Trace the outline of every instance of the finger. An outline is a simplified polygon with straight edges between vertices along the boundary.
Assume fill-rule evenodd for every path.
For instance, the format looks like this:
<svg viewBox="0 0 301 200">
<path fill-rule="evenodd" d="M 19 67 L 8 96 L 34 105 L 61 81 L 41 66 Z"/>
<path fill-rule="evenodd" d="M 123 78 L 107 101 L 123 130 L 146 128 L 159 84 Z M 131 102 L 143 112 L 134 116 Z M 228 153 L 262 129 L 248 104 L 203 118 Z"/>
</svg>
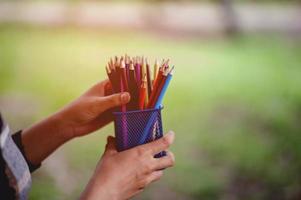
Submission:
<svg viewBox="0 0 301 200">
<path fill-rule="evenodd" d="M 163 175 L 163 171 L 162 170 L 158 170 L 153 172 L 149 175 L 148 180 L 149 178 L 149 183 L 151 183 L 160 179 Z"/>
<path fill-rule="evenodd" d="M 110 81 L 109 81 L 105 83 L 105 88 L 104 95 L 106 96 L 114 94 L 113 93 L 113 89 Z"/>
<path fill-rule="evenodd" d="M 115 143 L 115 138 L 111 136 L 108 136 L 107 139 L 107 143 L 105 149 L 105 153 L 108 154 L 112 154 L 117 153 L 117 151 Z"/>
<path fill-rule="evenodd" d="M 128 103 L 130 100 L 130 94 L 127 92 L 122 92 L 124 93 L 120 93 L 107 96 L 103 97 L 99 97 L 97 102 L 98 112 L 100 113 L 104 112 L 104 111 L 109 109 L 115 107 Z"/>
<path fill-rule="evenodd" d="M 175 157 L 173 153 L 169 151 L 165 152 L 167 153 L 166 156 L 164 156 L 160 158 L 154 159 L 156 160 L 155 169 L 156 170 L 160 170 L 170 167 L 174 166 L 175 162 Z"/>
<path fill-rule="evenodd" d="M 144 188 L 139 188 L 137 189 L 132 192 L 128 198 L 125 199 L 130 199 L 135 196 L 141 193 L 142 191 L 143 193 Z"/>
<path fill-rule="evenodd" d="M 89 96 L 91 95 L 96 96 L 104 96 L 105 94 L 105 87 L 109 81 L 110 80 L 106 79 L 104 80 L 99 82 L 93 85 L 88 91 L 83 94 Z"/>
<path fill-rule="evenodd" d="M 95 131 L 101 128 L 106 125 L 112 121 L 113 121 L 113 113 L 112 115 L 113 110 L 111 109 L 110 109 L 106 111 L 97 116 L 96 118 L 89 123 L 79 127 L 76 130 L 78 136 L 81 136 Z"/>
<path fill-rule="evenodd" d="M 142 180 L 140 185 L 139 186 L 140 188 L 144 188 L 150 184 L 151 183 L 158 180 L 162 177 L 163 173 L 163 171 L 161 170 L 156 170 L 158 171 L 154 171 L 147 176 Z"/>
<path fill-rule="evenodd" d="M 173 143 L 174 139 L 174 132 L 170 131 L 166 134 L 166 135 L 159 139 L 154 141 L 140 146 L 145 152 L 149 152 L 153 155 L 154 155 L 164 150 L 168 149 L 171 144 Z"/>
</svg>

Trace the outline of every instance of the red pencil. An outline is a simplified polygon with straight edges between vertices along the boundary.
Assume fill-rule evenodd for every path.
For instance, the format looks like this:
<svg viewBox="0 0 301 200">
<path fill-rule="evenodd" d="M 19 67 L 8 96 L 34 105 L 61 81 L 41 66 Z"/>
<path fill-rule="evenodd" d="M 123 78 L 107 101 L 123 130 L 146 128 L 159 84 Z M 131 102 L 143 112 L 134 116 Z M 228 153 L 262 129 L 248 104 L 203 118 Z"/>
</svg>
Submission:
<svg viewBox="0 0 301 200">
<path fill-rule="evenodd" d="M 163 73 L 162 76 L 162 78 L 159 85 L 158 86 L 154 94 L 154 96 L 151 103 L 150 102 L 149 108 L 153 108 L 155 105 L 159 96 L 160 96 L 161 91 L 165 83 L 168 73 L 168 68 L 166 68 Z"/>
<path fill-rule="evenodd" d="M 128 84 L 127 74 L 125 66 L 125 60 L 124 62 L 123 58 L 121 58 L 120 73 L 120 74 L 122 81 L 124 89 L 124 91 L 129 91 Z"/>
<path fill-rule="evenodd" d="M 138 109 L 138 94 L 139 96 L 138 86 L 136 80 L 134 67 L 132 62 L 130 62 L 129 71 L 129 80 L 128 85 L 129 83 L 129 89 L 131 96 L 130 104 L 129 105 L 130 109 Z"/>
<path fill-rule="evenodd" d="M 113 76 L 111 75 L 113 75 L 109 67 L 107 65 L 105 68 L 110 81 L 114 91 L 116 91 L 115 84 L 115 82 L 113 80 Z"/>
<path fill-rule="evenodd" d="M 120 87 L 118 79 L 116 72 L 117 71 L 112 71 L 110 67 L 106 66 L 107 75 L 108 75 L 110 81 L 113 88 L 114 92 L 120 92 Z"/>
</svg>

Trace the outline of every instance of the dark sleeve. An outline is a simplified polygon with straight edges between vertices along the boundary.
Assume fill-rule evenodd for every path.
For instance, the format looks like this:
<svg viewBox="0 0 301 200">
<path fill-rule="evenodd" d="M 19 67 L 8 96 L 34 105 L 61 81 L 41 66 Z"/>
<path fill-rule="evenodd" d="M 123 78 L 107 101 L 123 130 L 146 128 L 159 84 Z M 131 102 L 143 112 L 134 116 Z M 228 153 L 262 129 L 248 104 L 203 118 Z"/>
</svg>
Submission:
<svg viewBox="0 0 301 200">
<path fill-rule="evenodd" d="M 21 135 L 22 131 L 20 131 L 12 135 L 12 138 L 16 145 L 18 147 L 24 158 L 25 159 L 31 173 L 32 172 L 33 172 L 41 166 L 41 164 L 35 165 L 30 162 L 27 158 L 25 154 L 24 148 L 22 142 Z"/>
<path fill-rule="evenodd" d="M 6 164 L 2 156 L 1 149 L 0 147 L 0 190 L 1 198 L 8 200 L 16 199 L 15 198 L 15 190 L 11 187 L 9 186 L 9 182 L 7 177 L 5 171 Z"/>
</svg>

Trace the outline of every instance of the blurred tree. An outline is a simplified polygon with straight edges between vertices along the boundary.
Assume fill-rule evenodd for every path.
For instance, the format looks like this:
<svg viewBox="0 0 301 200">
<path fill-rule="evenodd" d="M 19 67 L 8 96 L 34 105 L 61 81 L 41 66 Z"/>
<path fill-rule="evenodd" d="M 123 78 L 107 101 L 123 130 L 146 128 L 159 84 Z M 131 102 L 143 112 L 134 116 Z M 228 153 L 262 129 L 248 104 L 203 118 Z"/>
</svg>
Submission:
<svg viewBox="0 0 301 200">
<path fill-rule="evenodd" d="M 239 28 L 236 15 L 235 16 L 235 11 L 233 5 L 233 1 L 231 0 L 218 0 L 220 3 L 222 10 L 223 14 L 222 12 L 224 22 L 225 32 L 228 36 L 235 36 L 238 34 L 239 30 Z"/>
</svg>

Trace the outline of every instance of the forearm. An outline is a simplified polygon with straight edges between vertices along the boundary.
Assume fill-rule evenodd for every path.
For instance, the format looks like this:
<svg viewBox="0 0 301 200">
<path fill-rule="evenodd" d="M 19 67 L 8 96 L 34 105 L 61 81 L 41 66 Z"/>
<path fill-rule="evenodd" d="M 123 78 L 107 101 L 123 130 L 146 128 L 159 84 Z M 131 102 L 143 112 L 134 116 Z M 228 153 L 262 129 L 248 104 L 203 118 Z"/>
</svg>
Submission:
<svg viewBox="0 0 301 200">
<path fill-rule="evenodd" d="M 35 124 L 22 132 L 22 141 L 24 148 L 25 153 L 29 161 L 34 164 L 39 164 L 60 146 L 72 138 L 63 132 L 61 127 L 62 125 L 60 119 L 53 115 Z"/>
</svg>

